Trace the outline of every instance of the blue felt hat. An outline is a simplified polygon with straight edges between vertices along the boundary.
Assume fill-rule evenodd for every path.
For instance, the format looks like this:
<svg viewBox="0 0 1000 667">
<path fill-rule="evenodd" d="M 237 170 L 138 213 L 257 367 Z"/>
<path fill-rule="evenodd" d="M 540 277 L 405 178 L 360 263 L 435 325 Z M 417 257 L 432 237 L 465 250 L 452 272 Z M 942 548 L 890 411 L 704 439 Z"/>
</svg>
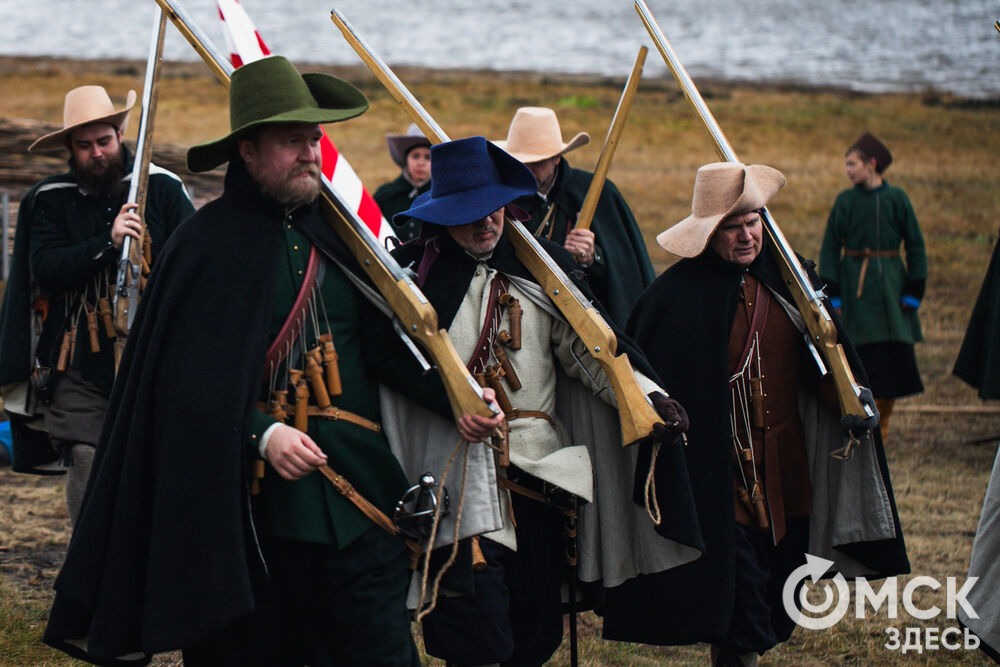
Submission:
<svg viewBox="0 0 1000 667">
<path fill-rule="evenodd" d="M 523 164 L 482 137 L 477 136 L 431 146 L 431 190 L 419 197 L 409 209 L 394 216 L 393 220 L 398 223 L 407 218 L 444 226 L 456 226 L 476 222 L 516 199 L 536 192 L 537 184 L 530 170 Z"/>
</svg>

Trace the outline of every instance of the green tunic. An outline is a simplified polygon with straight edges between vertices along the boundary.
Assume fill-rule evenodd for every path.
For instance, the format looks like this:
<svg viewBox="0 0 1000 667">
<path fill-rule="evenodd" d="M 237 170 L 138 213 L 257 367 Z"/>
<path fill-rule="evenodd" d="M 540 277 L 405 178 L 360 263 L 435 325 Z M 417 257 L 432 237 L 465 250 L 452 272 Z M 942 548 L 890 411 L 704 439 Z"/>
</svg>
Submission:
<svg viewBox="0 0 1000 667">
<path fill-rule="evenodd" d="M 400 224 L 393 222 L 392 217 L 398 213 L 408 210 L 416 197 L 430 189 L 430 180 L 420 186 L 415 187 L 401 174 L 396 179 L 379 187 L 373 196 L 383 215 L 390 222 L 397 237 L 404 243 L 418 236 L 420 231 L 420 221 L 412 218 L 408 218 Z"/>
<path fill-rule="evenodd" d="M 321 291 L 338 355 L 343 394 L 330 398 L 334 406 L 380 423 L 378 381 L 392 375 L 408 379 L 405 394 L 449 417 L 450 409 L 438 375 L 420 375 L 415 362 L 395 338 L 385 319 L 375 312 L 337 266 L 326 261 Z M 278 538 L 330 544 L 343 548 L 372 527 L 373 523 L 339 493 L 318 471 L 294 482 L 283 479 L 269 465 L 254 506 L 260 532 Z M 328 465 L 343 476 L 368 500 L 388 515 L 409 484 L 384 435 L 349 422 L 310 417 L 307 433 L 328 456 Z M 311 244 L 306 236 L 290 224 L 283 225 L 285 247 L 278 260 L 270 334 L 272 340 L 277 336 L 297 295 L 307 265 Z M 253 457 L 259 457 L 258 446 L 263 432 L 276 421 L 256 410 L 251 417 L 248 446 Z M 315 335 L 307 325 L 306 348 L 315 345 Z M 288 401 L 294 405 L 294 393 Z"/>
<path fill-rule="evenodd" d="M 904 311 L 900 300 L 905 295 L 921 299 L 927 274 L 927 262 L 923 237 L 910 201 L 903 190 L 884 183 L 871 191 L 858 187 L 841 192 L 837 197 L 830 214 L 821 249 L 819 274 L 830 286 L 830 296 L 842 298 L 843 322 L 854 345 L 893 341 L 911 344 L 922 340 L 922 332 L 916 310 Z M 857 297 L 858 282 L 864 258 L 842 254 L 843 249 L 882 251 L 898 250 L 902 244 L 905 251 L 905 264 L 900 256 L 869 258 L 861 296 Z"/>
</svg>

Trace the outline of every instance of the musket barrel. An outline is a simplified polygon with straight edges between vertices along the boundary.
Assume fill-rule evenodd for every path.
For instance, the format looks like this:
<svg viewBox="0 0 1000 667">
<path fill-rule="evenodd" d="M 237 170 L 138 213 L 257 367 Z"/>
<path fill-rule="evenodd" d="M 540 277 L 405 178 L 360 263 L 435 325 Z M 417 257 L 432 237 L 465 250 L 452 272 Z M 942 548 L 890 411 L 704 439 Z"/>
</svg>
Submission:
<svg viewBox="0 0 1000 667">
<path fill-rule="evenodd" d="M 786 238 L 765 207 L 761 217 L 768 239 L 777 252 L 779 268 L 790 287 L 798 287 L 791 292 L 807 327 L 807 342 L 812 350 L 820 350 L 833 373 L 843 414 L 870 415 L 870 410 L 858 399 L 859 389 L 840 345 L 836 341 L 836 330 L 831 317 Z M 635 0 L 636 11 L 683 92 L 713 138 L 719 153 L 726 161 L 739 162 L 738 157 L 664 34 L 657 24 L 644 0 Z"/>
</svg>

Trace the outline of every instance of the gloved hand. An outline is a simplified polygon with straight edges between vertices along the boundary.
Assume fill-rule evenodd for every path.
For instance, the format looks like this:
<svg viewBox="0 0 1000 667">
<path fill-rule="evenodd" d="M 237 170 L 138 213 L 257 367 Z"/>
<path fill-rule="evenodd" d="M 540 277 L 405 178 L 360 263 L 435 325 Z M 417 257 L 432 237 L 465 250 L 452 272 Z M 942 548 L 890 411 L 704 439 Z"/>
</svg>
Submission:
<svg viewBox="0 0 1000 667">
<path fill-rule="evenodd" d="M 902 311 L 905 313 L 915 311 L 920 307 L 921 300 L 909 294 L 904 294 L 901 298 L 900 302 Z"/>
<path fill-rule="evenodd" d="M 845 435 L 852 435 L 856 438 L 860 438 L 868 432 L 873 430 L 878 426 L 880 417 L 871 391 L 865 387 L 860 388 L 859 398 L 863 406 L 869 407 L 873 414 L 871 417 L 863 417 L 855 415 L 848 415 L 842 416 L 840 422 L 841 428 Z"/>
<path fill-rule="evenodd" d="M 690 423 L 686 412 L 680 403 L 661 392 L 656 391 L 648 394 L 654 408 L 663 422 L 653 425 L 654 435 L 663 442 L 671 442 L 678 436 L 688 430 Z"/>
</svg>

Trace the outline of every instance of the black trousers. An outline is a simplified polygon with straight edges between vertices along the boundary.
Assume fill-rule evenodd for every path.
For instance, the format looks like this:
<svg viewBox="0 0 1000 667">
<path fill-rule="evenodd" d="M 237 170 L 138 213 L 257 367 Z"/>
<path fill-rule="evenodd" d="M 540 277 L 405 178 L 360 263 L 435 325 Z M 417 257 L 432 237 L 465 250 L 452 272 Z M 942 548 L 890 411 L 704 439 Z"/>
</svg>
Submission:
<svg viewBox="0 0 1000 667">
<path fill-rule="evenodd" d="M 419 665 L 419 655 L 410 632 L 410 616 L 404 605 L 409 576 L 403 541 L 374 526 L 346 548 L 287 540 L 262 539 L 261 547 L 268 565 L 269 577 L 255 593 L 257 608 L 254 614 L 204 643 L 184 651 L 184 665 L 198 667 L 202 665 L 333 666 L 409 667 Z"/>
<path fill-rule="evenodd" d="M 558 510 L 513 493 L 518 551 L 513 551 L 485 538 L 479 541 L 487 563 L 486 570 L 473 573 L 474 594 L 460 597 L 439 597 L 436 607 L 423 621 L 424 646 L 429 654 L 459 665 L 480 665 L 499 662 L 509 666 L 538 666 L 548 660 L 562 641 L 563 631 L 561 587 L 566 572 L 563 534 L 563 517 Z"/>
<path fill-rule="evenodd" d="M 795 568 L 805 563 L 805 553 L 808 547 L 808 517 L 787 519 L 786 534 L 778 545 L 773 545 L 770 536 L 735 523 L 736 538 L 735 553 L 736 574 L 734 610 L 729 630 L 723 640 L 714 643 L 724 650 L 737 654 L 763 653 L 791 636 L 796 624 L 786 613 L 782 600 L 782 590 L 786 579 Z M 798 606 L 797 590 L 795 599 Z"/>
</svg>

